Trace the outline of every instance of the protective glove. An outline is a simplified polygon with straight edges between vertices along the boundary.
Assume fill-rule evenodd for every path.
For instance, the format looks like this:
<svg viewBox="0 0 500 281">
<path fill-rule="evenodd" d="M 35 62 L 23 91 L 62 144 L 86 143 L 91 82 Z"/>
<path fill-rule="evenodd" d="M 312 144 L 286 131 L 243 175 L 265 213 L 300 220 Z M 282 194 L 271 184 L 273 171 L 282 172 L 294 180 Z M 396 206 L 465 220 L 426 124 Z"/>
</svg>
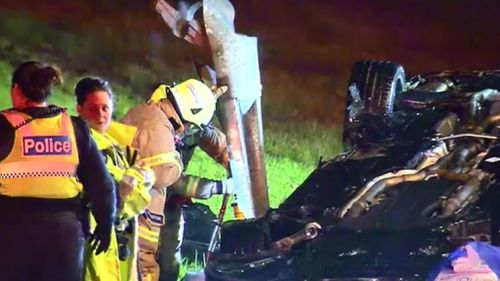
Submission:
<svg viewBox="0 0 500 281">
<path fill-rule="evenodd" d="M 95 255 L 98 255 L 103 252 L 108 250 L 108 249 L 110 245 L 112 228 L 112 224 L 108 223 L 98 223 L 94 231 L 91 235 L 89 241 L 90 246 L 91 250 L 95 250 Z"/>
<path fill-rule="evenodd" d="M 235 191 L 235 186 L 233 178 L 228 178 L 228 179 L 220 181 L 217 181 L 215 185 L 213 186 L 212 190 L 212 194 L 233 194 Z"/>
<path fill-rule="evenodd" d="M 211 140 L 216 137 L 215 128 L 211 125 L 201 124 L 201 128 L 193 124 L 189 124 L 191 125 L 186 126 L 183 132 L 176 135 L 182 142 L 183 146 L 188 148 L 193 147 L 199 145 L 202 140 Z"/>
<path fill-rule="evenodd" d="M 199 135 L 200 139 L 206 138 L 209 139 L 213 137 L 216 133 L 215 127 L 211 124 L 200 124 L 200 131 Z"/>
<path fill-rule="evenodd" d="M 195 146 L 199 145 L 200 140 L 200 136 L 202 132 L 203 129 L 193 124 L 190 124 L 185 126 L 183 131 L 176 134 L 176 148 L 179 150 L 188 150 L 195 147 Z"/>
</svg>

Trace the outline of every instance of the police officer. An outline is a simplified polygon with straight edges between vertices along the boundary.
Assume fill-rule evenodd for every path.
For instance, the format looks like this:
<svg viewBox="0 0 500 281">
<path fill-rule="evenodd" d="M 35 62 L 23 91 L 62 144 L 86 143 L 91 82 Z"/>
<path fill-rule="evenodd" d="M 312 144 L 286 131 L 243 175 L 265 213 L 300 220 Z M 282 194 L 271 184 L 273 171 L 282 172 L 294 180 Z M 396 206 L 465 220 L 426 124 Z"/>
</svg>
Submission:
<svg viewBox="0 0 500 281">
<path fill-rule="evenodd" d="M 40 62 L 30 61 L 22 64 L 13 72 L 11 94 L 13 108 L 0 113 L 0 279 L 7 281 L 36 280 L 46 281 L 81 281 L 84 239 L 84 232 L 78 216 L 83 208 L 82 192 L 92 211 L 98 225 L 90 237 L 92 248 L 99 254 L 109 248 L 111 229 L 115 211 L 115 196 L 112 179 L 106 170 L 102 157 L 91 138 L 88 127 L 80 119 L 69 117 L 65 110 L 59 107 L 46 104 L 51 94 L 52 85 L 60 81 L 60 75 L 54 67 Z"/>
</svg>

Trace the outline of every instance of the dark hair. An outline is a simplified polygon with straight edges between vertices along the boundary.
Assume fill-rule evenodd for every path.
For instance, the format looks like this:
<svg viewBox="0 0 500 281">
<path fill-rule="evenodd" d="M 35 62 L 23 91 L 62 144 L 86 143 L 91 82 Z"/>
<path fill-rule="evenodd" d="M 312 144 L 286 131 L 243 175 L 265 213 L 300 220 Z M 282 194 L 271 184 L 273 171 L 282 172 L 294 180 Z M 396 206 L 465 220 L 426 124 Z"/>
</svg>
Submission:
<svg viewBox="0 0 500 281">
<path fill-rule="evenodd" d="M 112 90 L 107 81 L 98 77 L 85 77 L 78 82 L 75 87 L 75 95 L 77 99 L 77 105 L 83 105 L 87 99 L 90 94 L 96 91 L 105 91 L 110 97 L 113 101 L 113 94 Z"/>
<path fill-rule="evenodd" d="M 60 71 L 54 67 L 44 63 L 35 61 L 27 61 L 18 66 L 14 72 L 12 78 L 12 88 L 16 85 L 20 88 L 23 93 L 30 101 L 39 102 L 44 102 L 52 93 L 52 86 L 55 84 L 60 84 L 62 81 Z"/>
</svg>

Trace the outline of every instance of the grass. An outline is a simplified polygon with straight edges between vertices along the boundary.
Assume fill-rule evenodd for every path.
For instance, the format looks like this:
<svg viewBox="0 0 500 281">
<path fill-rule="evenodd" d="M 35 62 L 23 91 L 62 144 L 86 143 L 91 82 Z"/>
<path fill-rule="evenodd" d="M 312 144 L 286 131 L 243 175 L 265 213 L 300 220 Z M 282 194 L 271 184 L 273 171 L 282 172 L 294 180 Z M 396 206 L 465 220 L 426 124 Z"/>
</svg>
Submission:
<svg viewBox="0 0 500 281">
<path fill-rule="evenodd" d="M 11 78 L 13 69 L 12 68 L 8 63 L 2 62 L 0 60 L 0 108 L 4 109 L 7 108 L 11 107 L 10 94 L 10 88 L 11 84 L 10 79 Z"/>
</svg>

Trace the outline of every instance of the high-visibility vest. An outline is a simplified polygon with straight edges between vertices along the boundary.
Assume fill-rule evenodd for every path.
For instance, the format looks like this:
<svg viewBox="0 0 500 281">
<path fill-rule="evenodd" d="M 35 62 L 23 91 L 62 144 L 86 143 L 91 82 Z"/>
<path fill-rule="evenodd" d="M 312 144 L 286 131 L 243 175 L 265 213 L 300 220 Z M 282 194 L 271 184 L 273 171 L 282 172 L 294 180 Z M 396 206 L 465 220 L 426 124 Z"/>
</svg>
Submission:
<svg viewBox="0 0 500 281">
<path fill-rule="evenodd" d="M 91 128 L 91 137 L 95 142 L 98 149 L 105 154 L 106 158 L 106 165 L 108 170 L 115 180 L 116 182 L 120 181 L 124 171 L 130 166 L 126 158 L 125 152 L 123 148 L 120 143 L 111 136 L 106 133 L 101 133 Z"/>
<path fill-rule="evenodd" d="M 15 135 L 12 148 L 8 156 L 0 162 L 0 195 L 15 197 L 25 197 L 55 199 L 66 199 L 76 197 L 82 190 L 82 185 L 77 179 L 76 174 L 79 158 L 74 130 L 71 119 L 65 112 L 52 117 L 31 119 L 29 115 L 13 110 L 0 112 L 10 123 L 15 129 Z"/>
</svg>

